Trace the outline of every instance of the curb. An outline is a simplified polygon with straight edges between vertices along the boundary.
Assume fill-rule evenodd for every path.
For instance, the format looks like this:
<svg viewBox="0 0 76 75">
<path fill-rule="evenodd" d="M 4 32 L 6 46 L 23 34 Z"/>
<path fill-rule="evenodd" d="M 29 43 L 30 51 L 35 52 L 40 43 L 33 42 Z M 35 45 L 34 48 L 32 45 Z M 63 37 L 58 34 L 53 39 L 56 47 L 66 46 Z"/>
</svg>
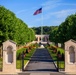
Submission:
<svg viewBox="0 0 76 75">
<path fill-rule="evenodd" d="M 25 64 L 24 68 L 26 68 L 26 67 L 28 64 L 30 60 Z"/>
</svg>

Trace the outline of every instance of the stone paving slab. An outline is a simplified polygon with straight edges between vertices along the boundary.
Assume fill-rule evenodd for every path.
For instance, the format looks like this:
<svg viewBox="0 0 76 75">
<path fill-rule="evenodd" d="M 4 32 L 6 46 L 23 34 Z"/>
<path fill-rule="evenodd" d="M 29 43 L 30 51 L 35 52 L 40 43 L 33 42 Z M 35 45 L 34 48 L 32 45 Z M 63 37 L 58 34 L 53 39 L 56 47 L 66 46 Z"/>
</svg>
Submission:
<svg viewBox="0 0 76 75">
<path fill-rule="evenodd" d="M 19 75 L 17 74 L 0 74 L 1 75 Z"/>
<path fill-rule="evenodd" d="M 29 75 L 51 75 L 48 73 L 32 73 Z"/>
<path fill-rule="evenodd" d="M 76 74 L 66 74 L 62 72 L 45 72 L 36 71 L 32 72 L 23 72 L 16 74 L 0 74 L 1 75 L 76 75 Z"/>
<path fill-rule="evenodd" d="M 24 73 L 20 73 L 17 75 L 30 75 L 30 73 L 26 73 L 22 72 Z"/>
</svg>

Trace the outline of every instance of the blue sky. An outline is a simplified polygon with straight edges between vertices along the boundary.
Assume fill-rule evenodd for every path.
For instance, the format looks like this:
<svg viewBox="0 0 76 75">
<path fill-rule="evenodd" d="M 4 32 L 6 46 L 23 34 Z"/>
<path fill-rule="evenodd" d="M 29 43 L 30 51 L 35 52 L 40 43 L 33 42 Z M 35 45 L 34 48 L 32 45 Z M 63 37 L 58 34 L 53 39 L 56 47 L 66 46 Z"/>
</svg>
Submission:
<svg viewBox="0 0 76 75">
<path fill-rule="evenodd" d="M 57 26 L 55 25 L 60 25 L 61 23 L 65 21 L 66 17 L 72 14 L 75 14 L 76 12 L 76 0 L 0 0 L 0 5 L 4 6 L 5 7 L 15 13 L 16 16 L 24 21 L 28 26 L 28 27 L 32 27 L 45 26 L 55 26 L 53 25 Z M 34 16 L 33 14 L 36 10 L 40 8 L 41 6 L 42 8 L 42 13 Z M 42 17 L 43 14 L 43 19 Z"/>
</svg>

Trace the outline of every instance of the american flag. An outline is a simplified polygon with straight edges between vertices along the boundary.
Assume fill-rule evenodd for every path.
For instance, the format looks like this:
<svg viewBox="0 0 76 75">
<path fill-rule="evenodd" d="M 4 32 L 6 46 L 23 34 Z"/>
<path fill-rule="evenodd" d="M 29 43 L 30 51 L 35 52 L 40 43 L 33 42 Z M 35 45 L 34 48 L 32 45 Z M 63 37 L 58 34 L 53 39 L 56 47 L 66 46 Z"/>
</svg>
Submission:
<svg viewBox="0 0 76 75">
<path fill-rule="evenodd" d="M 39 8 L 39 9 L 35 11 L 33 15 L 36 15 L 42 13 L 42 8 Z"/>
</svg>

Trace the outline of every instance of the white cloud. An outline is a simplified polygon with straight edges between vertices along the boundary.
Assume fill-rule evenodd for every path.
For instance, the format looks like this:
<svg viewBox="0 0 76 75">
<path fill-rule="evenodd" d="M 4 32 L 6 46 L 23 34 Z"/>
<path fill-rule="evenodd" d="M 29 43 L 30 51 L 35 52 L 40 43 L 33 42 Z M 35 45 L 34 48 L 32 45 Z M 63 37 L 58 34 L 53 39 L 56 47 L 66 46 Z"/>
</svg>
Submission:
<svg viewBox="0 0 76 75">
<path fill-rule="evenodd" d="M 62 1 L 60 0 L 49 0 L 40 5 L 45 6 L 56 3 Z"/>
<path fill-rule="evenodd" d="M 56 5 L 62 0 L 49 0 L 40 5 L 43 7 L 43 10 L 49 10 L 54 8 L 58 6 Z"/>
<path fill-rule="evenodd" d="M 61 5 L 66 6 L 76 6 L 76 3 L 62 3 L 62 0 L 49 0 L 45 2 L 40 5 L 44 7 L 43 8 L 44 11 L 49 10 L 55 8 L 59 6 L 63 6 Z"/>
<path fill-rule="evenodd" d="M 71 4 L 73 3 L 60 3 L 57 5 L 63 5 L 72 6 L 76 6 L 76 3 Z"/>
<path fill-rule="evenodd" d="M 52 16 L 54 16 L 56 18 L 62 18 L 67 17 L 67 16 L 76 12 L 76 9 L 68 9 L 66 10 L 62 10 L 54 12 L 50 13 L 52 12 L 47 13 L 44 18 L 47 20 L 48 19 Z"/>
<path fill-rule="evenodd" d="M 54 25 L 58 25 L 62 23 L 66 18 L 67 16 L 72 14 L 75 13 L 76 9 L 69 9 L 65 10 L 61 10 L 56 12 L 49 13 L 51 12 L 47 13 L 49 14 L 43 15 L 43 22 L 51 20 L 49 21 L 53 21 L 51 23 Z M 41 21 L 39 22 L 41 22 L 42 18 L 41 17 L 36 19 L 35 19 L 34 23 L 37 22 Z M 54 16 L 54 20 L 52 20 L 53 18 Z M 51 25 L 51 24 L 50 23 L 50 25 Z"/>
<path fill-rule="evenodd" d="M 73 14 L 76 12 L 76 9 L 70 9 L 66 10 L 62 10 L 58 12 L 57 11 L 57 16 L 55 17 L 60 18 L 67 17 L 68 15 Z"/>
<path fill-rule="evenodd" d="M 26 10 L 21 10 L 15 13 L 17 14 L 17 15 L 21 13 L 28 11 Z"/>
<path fill-rule="evenodd" d="M 76 9 L 67 9 L 67 10 L 61 10 L 56 12 L 48 13 L 45 19 L 48 20 L 52 17 L 53 18 L 54 17 L 54 20 L 52 21 L 53 25 L 58 25 L 61 24 L 62 22 L 64 22 L 67 17 L 68 16 L 72 14 L 75 14 L 76 11 Z M 52 17 L 52 16 L 54 16 Z M 52 19 L 51 20 L 52 20 Z"/>
<path fill-rule="evenodd" d="M 29 11 L 32 11 L 36 9 L 36 7 L 35 7 L 28 9 L 24 9 L 16 12 L 17 15 L 27 12 L 30 13 Z"/>
</svg>

